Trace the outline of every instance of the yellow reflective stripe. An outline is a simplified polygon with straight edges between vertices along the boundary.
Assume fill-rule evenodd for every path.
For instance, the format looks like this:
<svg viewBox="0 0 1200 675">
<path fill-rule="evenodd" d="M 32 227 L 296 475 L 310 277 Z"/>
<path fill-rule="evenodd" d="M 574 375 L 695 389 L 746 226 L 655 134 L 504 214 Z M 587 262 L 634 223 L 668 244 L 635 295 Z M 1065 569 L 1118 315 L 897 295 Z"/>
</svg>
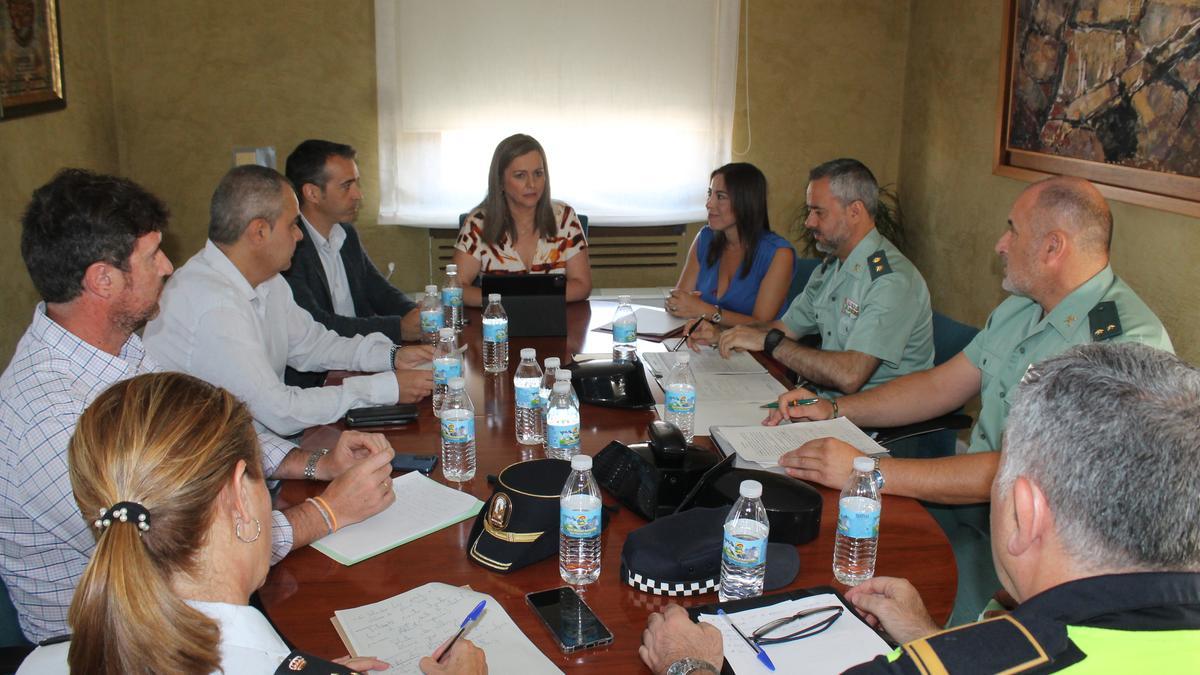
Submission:
<svg viewBox="0 0 1200 675">
<path fill-rule="evenodd" d="M 904 648 L 909 654 L 921 675 L 947 675 L 948 672 L 935 652 L 924 638 L 907 644 Z"/>
</svg>

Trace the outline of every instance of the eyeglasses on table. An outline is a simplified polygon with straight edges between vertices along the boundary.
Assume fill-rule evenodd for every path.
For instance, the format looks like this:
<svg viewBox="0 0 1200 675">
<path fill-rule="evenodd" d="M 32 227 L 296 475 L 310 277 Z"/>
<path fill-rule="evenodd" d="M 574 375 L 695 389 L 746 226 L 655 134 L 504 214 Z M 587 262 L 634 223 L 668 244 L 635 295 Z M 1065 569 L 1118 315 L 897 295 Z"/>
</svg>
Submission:
<svg viewBox="0 0 1200 675">
<path fill-rule="evenodd" d="M 835 605 L 814 608 L 803 610 L 793 615 L 779 618 L 765 624 L 754 631 L 750 637 L 754 642 L 761 646 L 783 643 L 798 640 L 816 635 L 830 628 L 844 612 L 846 608 Z M 820 620 L 810 623 L 801 620 L 826 614 Z M 786 629 L 793 631 L 788 633 L 772 635 Z"/>
</svg>

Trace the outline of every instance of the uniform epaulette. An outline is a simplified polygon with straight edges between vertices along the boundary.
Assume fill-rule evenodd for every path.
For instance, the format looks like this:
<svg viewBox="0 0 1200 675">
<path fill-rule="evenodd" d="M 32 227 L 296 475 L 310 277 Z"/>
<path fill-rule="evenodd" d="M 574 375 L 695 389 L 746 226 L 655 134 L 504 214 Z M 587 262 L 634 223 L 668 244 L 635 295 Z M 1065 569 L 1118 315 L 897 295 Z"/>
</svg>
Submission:
<svg viewBox="0 0 1200 675">
<path fill-rule="evenodd" d="M 275 675 L 288 675 L 294 673 L 304 673 L 326 675 L 359 675 L 358 671 L 354 671 L 345 666 L 296 650 L 294 650 L 287 656 L 275 671 Z"/>
<path fill-rule="evenodd" d="M 1099 303 L 1090 311 L 1088 315 L 1092 340 L 1098 342 L 1120 336 L 1123 332 L 1115 301 L 1104 301 Z"/>
<path fill-rule="evenodd" d="M 910 660 L 916 671 L 925 675 L 968 673 L 1017 673 L 1029 670 L 1047 663 L 1051 660 L 1043 647 L 1029 630 L 1010 614 L 946 630 L 904 645 L 902 658 Z"/>
<path fill-rule="evenodd" d="M 884 250 L 881 249 L 871 254 L 868 258 L 868 265 L 872 281 L 876 279 L 892 272 L 891 268 Z"/>
</svg>

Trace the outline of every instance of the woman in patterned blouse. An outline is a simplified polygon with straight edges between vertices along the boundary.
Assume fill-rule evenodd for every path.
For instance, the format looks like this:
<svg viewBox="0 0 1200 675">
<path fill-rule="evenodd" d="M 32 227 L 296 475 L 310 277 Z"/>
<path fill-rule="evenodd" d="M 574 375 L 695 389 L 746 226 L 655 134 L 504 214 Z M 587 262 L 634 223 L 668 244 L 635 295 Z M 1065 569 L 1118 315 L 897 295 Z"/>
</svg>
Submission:
<svg viewBox="0 0 1200 675">
<path fill-rule="evenodd" d="M 479 274 L 566 274 L 566 301 L 586 300 L 592 287 L 586 239 L 574 208 L 550 198 L 550 184 L 544 150 L 537 140 L 525 134 L 516 134 L 501 141 L 494 153 L 490 167 L 487 196 L 465 219 L 455 246 L 454 262 L 458 267 L 458 275 L 464 288 L 464 305 L 481 306 L 482 292 L 474 283 Z"/>
</svg>

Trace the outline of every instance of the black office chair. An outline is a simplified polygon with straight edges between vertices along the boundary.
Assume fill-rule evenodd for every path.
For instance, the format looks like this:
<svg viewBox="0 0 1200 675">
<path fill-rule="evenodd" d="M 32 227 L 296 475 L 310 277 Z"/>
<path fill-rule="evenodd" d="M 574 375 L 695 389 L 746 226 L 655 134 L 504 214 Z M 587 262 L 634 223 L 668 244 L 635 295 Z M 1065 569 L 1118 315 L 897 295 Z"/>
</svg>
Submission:
<svg viewBox="0 0 1200 675">
<path fill-rule="evenodd" d="M 25 637 L 20 628 L 17 613 L 5 585 L 0 580 L 0 675 L 9 675 L 15 672 L 34 647 Z"/>
<path fill-rule="evenodd" d="M 815 269 L 821 264 L 822 260 L 817 258 L 797 258 L 795 262 L 795 267 L 793 276 L 786 299 L 784 306 L 789 307 L 794 299 L 801 293 Z"/>
</svg>

